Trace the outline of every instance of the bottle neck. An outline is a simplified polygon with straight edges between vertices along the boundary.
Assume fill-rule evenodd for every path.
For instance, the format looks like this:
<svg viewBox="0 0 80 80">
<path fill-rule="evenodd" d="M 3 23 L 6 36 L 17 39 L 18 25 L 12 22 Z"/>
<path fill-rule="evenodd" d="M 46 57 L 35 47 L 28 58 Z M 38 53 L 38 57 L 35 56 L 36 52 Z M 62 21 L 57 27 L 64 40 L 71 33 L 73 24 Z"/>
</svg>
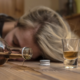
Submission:
<svg viewBox="0 0 80 80">
<path fill-rule="evenodd" d="M 21 48 L 15 47 L 8 47 L 8 49 L 9 49 L 11 53 L 9 54 L 13 56 L 14 54 L 15 58 L 17 54 L 18 55 L 21 57 L 25 59 L 31 59 L 32 57 L 32 49 L 30 48 L 25 47 Z M 16 54 L 15 55 L 15 53 L 16 53 Z M 22 56 L 20 56 L 20 55 L 21 55 Z"/>
<path fill-rule="evenodd" d="M 24 48 L 13 47 L 9 47 L 9 50 L 12 51 L 17 51 L 22 52 L 22 49 Z"/>
</svg>

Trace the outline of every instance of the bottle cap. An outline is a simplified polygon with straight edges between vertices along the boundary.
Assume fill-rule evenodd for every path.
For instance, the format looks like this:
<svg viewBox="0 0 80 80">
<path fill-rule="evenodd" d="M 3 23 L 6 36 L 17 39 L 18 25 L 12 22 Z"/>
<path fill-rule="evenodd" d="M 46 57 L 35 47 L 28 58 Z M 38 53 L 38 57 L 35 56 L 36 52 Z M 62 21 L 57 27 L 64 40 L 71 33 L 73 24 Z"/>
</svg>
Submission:
<svg viewBox="0 0 80 80">
<path fill-rule="evenodd" d="M 50 65 L 50 60 L 40 60 L 40 65 L 46 66 Z"/>
</svg>

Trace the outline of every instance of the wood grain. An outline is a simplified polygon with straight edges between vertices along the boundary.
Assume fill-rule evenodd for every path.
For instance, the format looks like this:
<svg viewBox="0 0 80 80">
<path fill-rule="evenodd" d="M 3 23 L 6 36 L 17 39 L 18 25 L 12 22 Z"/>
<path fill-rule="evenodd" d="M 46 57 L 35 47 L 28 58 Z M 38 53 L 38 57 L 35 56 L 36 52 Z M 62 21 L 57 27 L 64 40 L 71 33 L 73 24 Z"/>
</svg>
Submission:
<svg viewBox="0 0 80 80">
<path fill-rule="evenodd" d="M 80 37 L 80 14 L 73 14 L 75 15 L 68 16 L 65 18 L 69 24 L 71 28 L 72 31 Z"/>
<path fill-rule="evenodd" d="M 62 63 L 51 63 L 51 65 L 49 66 L 40 66 L 39 62 L 25 62 L 23 66 L 22 67 L 22 62 L 8 62 L 6 63 L 0 67 L 0 80 L 80 80 L 80 65 L 79 63 L 78 68 L 72 69 L 65 69 Z"/>
<path fill-rule="evenodd" d="M 13 17 L 18 18 L 23 15 L 24 11 L 24 0 L 0 0 L 0 13 L 3 13 Z"/>
</svg>

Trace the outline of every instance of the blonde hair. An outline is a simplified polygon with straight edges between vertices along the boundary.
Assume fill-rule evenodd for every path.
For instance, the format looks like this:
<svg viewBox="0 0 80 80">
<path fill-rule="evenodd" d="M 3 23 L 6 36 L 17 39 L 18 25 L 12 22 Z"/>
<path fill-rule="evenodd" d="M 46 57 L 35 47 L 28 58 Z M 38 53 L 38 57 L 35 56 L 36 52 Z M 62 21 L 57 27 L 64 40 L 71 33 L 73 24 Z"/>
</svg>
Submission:
<svg viewBox="0 0 80 80">
<path fill-rule="evenodd" d="M 62 40 L 60 39 L 67 38 L 71 38 L 71 32 L 69 26 L 70 25 L 67 25 L 65 21 L 62 19 L 60 15 L 53 10 L 49 8 L 42 6 L 38 6 L 40 7 L 36 7 L 29 11 L 30 12 L 25 14 L 19 19 L 19 23 L 23 26 L 27 28 L 27 27 L 31 27 L 34 28 L 38 27 L 38 26 L 35 25 L 37 24 L 40 26 L 39 27 L 36 33 L 35 35 L 35 39 L 37 43 L 42 51 L 42 56 L 43 54 L 44 58 L 47 58 L 53 61 L 55 60 L 59 61 L 63 61 L 63 55 L 62 44 Z"/>
</svg>

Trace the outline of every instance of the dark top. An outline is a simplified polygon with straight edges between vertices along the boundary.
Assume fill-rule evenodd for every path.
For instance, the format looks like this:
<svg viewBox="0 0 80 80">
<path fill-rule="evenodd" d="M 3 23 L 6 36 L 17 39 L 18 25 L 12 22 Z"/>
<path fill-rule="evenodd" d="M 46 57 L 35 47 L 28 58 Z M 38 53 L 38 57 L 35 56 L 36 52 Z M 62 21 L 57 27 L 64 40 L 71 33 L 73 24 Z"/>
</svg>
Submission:
<svg viewBox="0 0 80 80">
<path fill-rule="evenodd" d="M 0 35 L 2 38 L 2 31 L 4 23 L 4 21 L 0 21 Z"/>
<path fill-rule="evenodd" d="M 3 26 L 5 21 L 8 16 L 8 15 L 1 13 L 0 14 L 0 35 L 2 38 L 2 32 Z"/>
<path fill-rule="evenodd" d="M 16 20 L 12 17 L 2 13 L 0 13 L 0 35 L 2 38 L 2 31 L 4 23 L 5 22 L 11 22 L 9 20 L 15 21 L 13 20 Z"/>
</svg>

